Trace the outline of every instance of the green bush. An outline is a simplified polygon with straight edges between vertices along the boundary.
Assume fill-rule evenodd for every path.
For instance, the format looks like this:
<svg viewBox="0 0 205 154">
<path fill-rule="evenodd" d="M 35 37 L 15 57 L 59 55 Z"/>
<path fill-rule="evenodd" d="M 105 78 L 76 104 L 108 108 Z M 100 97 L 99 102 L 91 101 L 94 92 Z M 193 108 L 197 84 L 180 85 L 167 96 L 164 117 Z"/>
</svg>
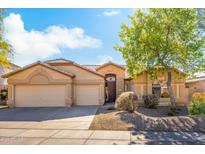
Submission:
<svg viewBox="0 0 205 154">
<path fill-rule="evenodd" d="M 191 98 L 192 101 L 196 101 L 205 103 L 205 92 L 197 92 L 192 95 L 192 100 Z"/>
<path fill-rule="evenodd" d="M 193 101 L 189 104 L 188 109 L 190 114 L 193 115 L 205 115 L 205 103 L 197 101 Z"/>
<path fill-rule="evenodd" d="M 168 92 L 164 92 L 161 94 L 161 98 L 169 98 L 169 96 Z"/>
<path fill-rule="evenodd" d="M 159 97 L 157 95 L 153 94 L 148 94 L 150 95 L 144 95 L 143 98 L 145 106 L 145 107 L 150 108 L 156 108 L 156 107 L 159 103 Z"/>
<path fill-rule="evenodd" d="M 6 100 L 8 95 L 8 94 L 7 90 L 2 90 L 0 94 L 0 100 Z"/>
</svg>

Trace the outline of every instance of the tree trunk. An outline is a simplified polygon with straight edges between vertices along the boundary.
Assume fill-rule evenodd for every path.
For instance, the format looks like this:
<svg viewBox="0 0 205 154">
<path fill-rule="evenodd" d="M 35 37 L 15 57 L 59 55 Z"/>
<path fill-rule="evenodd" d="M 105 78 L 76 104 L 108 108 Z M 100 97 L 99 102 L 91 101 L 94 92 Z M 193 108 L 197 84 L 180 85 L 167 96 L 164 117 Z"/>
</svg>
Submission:
<svg viewBox="0 0 205 154">
<path fill-rule="evenodd" d="M 171 71 L 168 71 L 168 75 L 167 88 L 169 93 L 171 105 L 171 109 L 174 110 L 176 109 L 176 101 L 173 91 L 171 84 L 172 84 L 172 75 Z"/>
</svg>

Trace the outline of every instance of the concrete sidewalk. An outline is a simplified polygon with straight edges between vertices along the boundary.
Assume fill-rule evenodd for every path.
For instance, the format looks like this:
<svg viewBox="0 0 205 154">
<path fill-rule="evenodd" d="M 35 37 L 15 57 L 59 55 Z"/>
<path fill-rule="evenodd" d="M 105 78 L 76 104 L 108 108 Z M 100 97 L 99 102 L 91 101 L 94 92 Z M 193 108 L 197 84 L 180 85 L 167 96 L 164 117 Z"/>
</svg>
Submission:
<svg viewBox="0 0 205 154">
<path fill-rule="evenodd" d="M 20 145 L 23 144 L 42 144 L 44 145 L 49 144 L 66 145 L 66 144 L 70 145 L 74 144 L 75 145 L 119 145 L 142 144 L 205 144 L 205 134 L 201 133 L 193 132 L 148 132 L 140 131 L 136 132 L 130 131 L 103 131 L 81 130 L 74 130 L 68 129 L 64 130 L 54 129 L 0 129 L 0 144 Z"/>
</svg>

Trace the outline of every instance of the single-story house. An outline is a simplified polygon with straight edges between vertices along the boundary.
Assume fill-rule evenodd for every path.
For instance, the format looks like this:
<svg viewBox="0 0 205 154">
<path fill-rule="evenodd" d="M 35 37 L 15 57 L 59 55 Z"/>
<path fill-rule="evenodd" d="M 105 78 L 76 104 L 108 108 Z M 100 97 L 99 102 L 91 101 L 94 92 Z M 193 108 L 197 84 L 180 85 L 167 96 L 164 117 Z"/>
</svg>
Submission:
<svg viewBox="0 0 205 154">
<path fill-rule="evenodd" d="M 8 78 L 8 103 L 10 106 L 23 107 L 44 107 L 65 106 L 69 107 L 72 105 L 101 105 L 107 102 L 113 102 L 123 91 L 134 91 L 138 96 L 141 101 L 144 94 L 158 93 L 157 94 L 167 91 L 166 84 L 167 75 L 163 73 L 159 73 L 157 80 L 151 80 L 150 75 L 145 71 L 144 71 L 137 75 L 135 79 L 127 78 L 126 66 L 109 62 L 102 65 L 80 65 L 72 61 L 64 59 L 57 59 L 41 62 L 39 61 L 3 75 L 4 78 Z M 178 104 L 186 104 L 188 92 L 185 86 L 185 81 L 186 75 L 182 72 L 173 68 L 173 73 L 176 77 L 172 77 L 174 93 Z"/>
</svg>

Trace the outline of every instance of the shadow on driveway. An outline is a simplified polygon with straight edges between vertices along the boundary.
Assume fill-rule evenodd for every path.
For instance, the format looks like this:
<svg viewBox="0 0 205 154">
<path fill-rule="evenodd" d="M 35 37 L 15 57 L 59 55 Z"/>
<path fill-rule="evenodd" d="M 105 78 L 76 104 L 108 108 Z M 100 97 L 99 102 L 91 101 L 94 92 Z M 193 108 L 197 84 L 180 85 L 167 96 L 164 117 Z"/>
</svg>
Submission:
<svg viewBox="0 0 205 154">
<path fill-rule="evenodd" d="M 0 112 L 0 121 L 37 121 L 37 122 L 49 120 L 56 120 L 61 119 L 79 117 L 96 115 L 95 114 L 98 108 L 98 106 L 74 106 L 69 108 L 63 107 L 40 107 L 22 108 L 11 108 L 1 109 Z"/>
<path fill-rule="evenodd" d="M 131 144 L 140 144 L 157 145 L 204 145 L 205 143 L 205 136 L 203 133 L 191 132 L 154 132 L 150 131 L 146 132 L 138 131 L 140 132 L 133 132 L 132 135 L 135 140 L 130 143 Z M 143 139 L 143 140 L 140 139 L 144 138 Z"/>
</svg>

